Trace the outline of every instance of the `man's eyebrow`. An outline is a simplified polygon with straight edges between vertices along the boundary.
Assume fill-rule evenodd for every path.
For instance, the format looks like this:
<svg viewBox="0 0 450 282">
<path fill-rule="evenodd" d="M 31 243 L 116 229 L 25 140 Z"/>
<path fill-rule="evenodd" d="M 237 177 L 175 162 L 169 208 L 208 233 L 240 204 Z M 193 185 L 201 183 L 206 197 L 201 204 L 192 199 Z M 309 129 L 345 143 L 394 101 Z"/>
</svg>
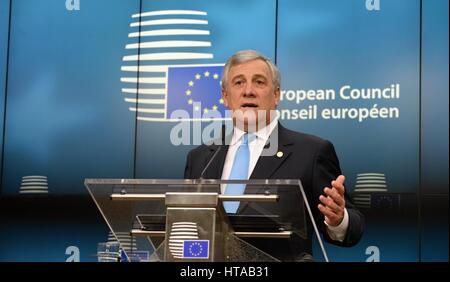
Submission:
<svg viewBox="0 0 450 282">
<path fill-rule="evenodd" d="M 259 78 L 268 79 L 266 75 L 262 74 L 254 74 L 252 77 L 252 79 L 257 79 Z M 245 75 L 241 74 L 239 74 L 231 78 L 231 81 L 233 81 L 240 78 L 245 78 Z"/>
<path fill-rule="evenodd" d="M 256 74 L 252 76 L 254 77 L 252 78 L 262 78 L 267 79 L 266 75 L 262 74 Z"/>
<path fill-rule="evenodd" d="M 236 80 L 234 79 L 245 77 L 243 74 L 239 74 L 237 75 L 233 77 L 232 76 L 232 80 Z"/>
</svg>

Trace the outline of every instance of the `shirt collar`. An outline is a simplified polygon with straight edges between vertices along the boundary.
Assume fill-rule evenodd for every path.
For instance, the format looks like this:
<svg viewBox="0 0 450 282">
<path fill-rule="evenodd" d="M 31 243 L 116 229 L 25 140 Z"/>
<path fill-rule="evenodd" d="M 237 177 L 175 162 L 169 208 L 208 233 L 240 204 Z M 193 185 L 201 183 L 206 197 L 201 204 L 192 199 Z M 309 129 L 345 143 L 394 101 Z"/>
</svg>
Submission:
<svg viewBox="0 0 450 282">
<path fill-rule="evenodd" d="M 269 125 L 264 127 L 253 133 L 257 136 L 257 138 L 265 142 L 267 142 L 268 139 L 276 126 L 277 126 L 278 122 L 278 117 L 277 115 L 269 124 Z M 242 136 L 247 133 L 241 129 L 237 127 L 234 127 L 233 136 L 231 140 L 230 145 L 232 146 L 241 141 L 242 137 Z M 248 143 L 251 143 L 250 139 Z"/>
</svg>

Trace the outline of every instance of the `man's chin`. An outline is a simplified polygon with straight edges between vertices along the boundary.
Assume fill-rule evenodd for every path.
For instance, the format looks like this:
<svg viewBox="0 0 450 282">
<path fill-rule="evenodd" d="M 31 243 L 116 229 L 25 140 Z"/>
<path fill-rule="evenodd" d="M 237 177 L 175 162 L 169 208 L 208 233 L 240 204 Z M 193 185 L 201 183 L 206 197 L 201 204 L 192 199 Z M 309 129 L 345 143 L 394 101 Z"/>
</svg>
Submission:
<svg viewBox="0 0 450 282">
<path fill-rule="evenodd" d="M 266 111 L 249 109 L 245 109 L 247 110 L 241 110 L 235 111 L 234 116 L 235 124 L 237 127 L 242 129 L 246 131 L 254 131 L 258 130 L 258 129 L 266 126 Z"/>
</svg>

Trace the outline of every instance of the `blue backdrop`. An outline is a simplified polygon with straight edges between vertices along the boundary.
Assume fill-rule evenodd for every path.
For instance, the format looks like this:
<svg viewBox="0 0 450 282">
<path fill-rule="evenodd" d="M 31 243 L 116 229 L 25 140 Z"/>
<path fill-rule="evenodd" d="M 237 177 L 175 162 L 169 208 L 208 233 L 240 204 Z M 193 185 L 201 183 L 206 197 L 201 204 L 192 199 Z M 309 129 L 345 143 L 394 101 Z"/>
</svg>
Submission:
<svg viewBox="0 0 450 282">
<path fill-rule="evenodd" d="M 288 128 L 317 135 L 333 141 L 347 179 L 346 187 L 367 217 L 367 230 L 361 242 L 350 250 L 327 245 L 331 261 L 360 261 L 373 260 L 390 261 L 448 261 L 448 0 L 347 1 L 325 0 L 171 1 L 131 0 L 81 0 L 79 8 L 69 9 L 65 1 L 0 0 L 0 82 L 1 182 L 0 229 L 9 228 L 7 232 L 0 232 L 0 261 L 64 261 L 73 258 L 73 248 L 79 251 L 81 261 L 95 260 L 97 243 L 107 240 L 108 230 L 82 184 L 85 178 L 183 178 L 186 153 L 196 145 L 175 146 L 170 141 L 170 132 L 176 123 L 170 120 L 170 111 L 179 106 L 179 100 L 188 102 L 191 94 L 176 88 L 179 97 L 167 90 L 174 69 L 192 65 L 218 70 L 231 54 L 242 49 L 256 49 L 276 62 L 282 74 L 281 122 Z M 139 12 L 143 21 L 172 19 L 158 10 L 188 10 L 197 12 L 182 16 L 192 22 L 169 25 L 139 25 Z M 137 44 L 151 44 L 159 40 L 196 41 L 188 46 L 147 45 L 138 50 Z M 392 96 L 362 98 L 358 93 L 385 90 Z M 335 95 L 323 98 L 318 95 L 301 100 L 299 94 L 326 91 Z M 40 183 L 38 190 L 30 190 L 26 183 L 31 179 Z M 220 108 L 219 93 L 213 93 L 212 105 L 215 100 Z M 169 52 L 184 53 L 176 58 L 170 58 Z M 167 29 L 190 30 L 171 34 Z M 298 112 L 312 110 L 303 116 Z M 353 99 L 346 99 L 352 90 Z"/>
</svg>

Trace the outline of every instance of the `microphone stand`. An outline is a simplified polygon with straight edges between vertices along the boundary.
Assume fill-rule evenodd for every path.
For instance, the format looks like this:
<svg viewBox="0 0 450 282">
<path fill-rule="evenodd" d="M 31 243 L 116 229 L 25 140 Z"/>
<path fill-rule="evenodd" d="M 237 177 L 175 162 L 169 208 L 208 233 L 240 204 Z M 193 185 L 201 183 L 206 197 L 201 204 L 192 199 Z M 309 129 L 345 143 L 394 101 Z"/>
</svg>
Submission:
<svg viewBox="0 0 450 282">
<path fill-rule="evenodd" d="M 202 171 L 200 177 L 197 179 L 200 180 L 202 182 L 203 178 L 203 176 L 211 164 L 212 162 L 216 157 L 220 151 L 221 150 L 221 146 L 218 146 L 218 149 L 216 150 L 211 158 L 205 167 Z M 201 192 L 202 184 L 203 183 L 198 183 L 200 184 L 197 187 L 197 192 Z"/>
</svg>

